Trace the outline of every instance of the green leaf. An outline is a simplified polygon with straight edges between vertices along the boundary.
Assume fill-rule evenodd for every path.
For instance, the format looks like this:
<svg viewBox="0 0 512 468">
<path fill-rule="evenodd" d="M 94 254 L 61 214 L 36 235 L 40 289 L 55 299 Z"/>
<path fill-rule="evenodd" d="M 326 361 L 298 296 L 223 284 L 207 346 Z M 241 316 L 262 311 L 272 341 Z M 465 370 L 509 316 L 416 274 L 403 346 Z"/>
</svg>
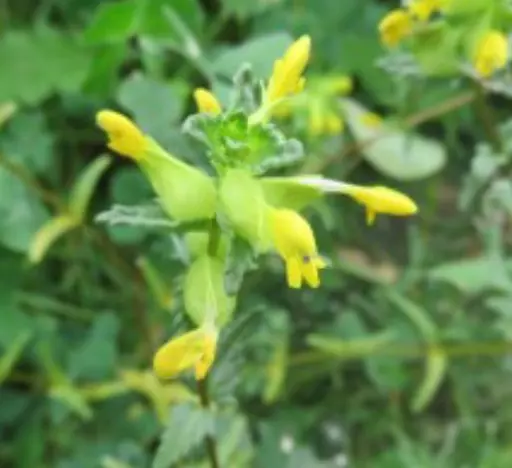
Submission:
<svg viewBox="0 0 512 468">
<path fill-rule="evenodd" d="M 224 286 L 224 265 L 219 259 L 211 257 L 207 255 L 203 255 L 193 262 L 186 275 L 184 283 L 184 294 L 185 310 L 194 323 L 199 326 L 208 318 L 212 318 L 220 325 L 225 324 L 231 317 L 236 305 L 236 298 L 228 296 Z"/>
<path fill-rule="evenodd" d="M 96 316 L 91 328 L 86 337 L 82 342 L 74 346 L 70 354 L 68 363 L 69 375 L 73 378 L 92 380 L 98 380 L 113 376 L 115 369 L 117 357 L 117 336 L 119 331 L 120 325 L 118 318 L 112 313 L 104 313 Z"/>
<path fill-rule="evenodd" d="M 95 50 L 91 66 L 84 85 L 84 92 L 106 98 L 114 95 L 118 85 L 119 79 L 119 70 L 127 56 L 128 48 L 123 42 L 118 44 L 106 44 Z"/>
<path fill-rule="evenodd" d="M 135 32 L 138 25 L 139 16 L 141 9 L 140 3 L 135 0 L 123 0 L 113 3 L 101 3 L 96 10 L 94 16 L 91 20 L 84 34 L 85 40 L 92 44 L 99 44 L 107 42 L 123 42 Z"/>
<path fill-rule="evenodd" d="M 266 381 L 262 397 L 264 402 L 268 405 L 277 401 L 283 390 L 284 382 L 285 382 L 289 356 L 289 346 L 288 339 L 281 337 L 275 344 L 271 357 L 266 367 Z"/>
<path fill-rule="evenodd" d="M 288 46 L 292 43 L 293 39 L 288 33 L 273 33 L 250 40 L 241 45 L 228 48 L 226 48 L 218 53 L 213 62 L 213 70 L 217 73 L 230 79 L 236 74 L 242 64 L 247 63 L 251 65 L 253 74 L 259 79 L 268 79 L 272 71 L 274 61 L 283 55 Z"/>
<path fill-rule="evenodd" d="M 147 218 L 149 222 L 148 227 L 154 222 L 160 223 L 163 228 L 175 225 L 156 203 L 150 207 L 148 203 L 146 214 L 143 207 L 129 205 L 141 205 L 154 198 L 150 183 L 144 175 L 137 167 L 127 166 L 118 169 L 110 180 L 110 198 L 116 204 L 108 212 L 104 212 L 95 220 L 108 223 L 107 228 L 111 237 L 120 244 L 133 244 L 141 241 L 147 236 L 147 229 L 141 229 L 144 225 L 141 218 Z"/>
<path fill-rule="evenodd" d="M 42 261 L 50 247 L 61 237 L 65 234 L 78 226 L 78 221 L 74 218 L 67 215 L 63 215 L 52 218 L 43 225 L 37 232 L 31 242 L 28 253 L 28 259 L 32 264 L 36 264 Z"/>
<path fill-rule="evenodd" d="M 146 3 L 140 29 L 142 34 L 157 38 L 183 47 L 185 53 L 190 52 L 191 42 L 196 43 L 195 35 L 202 35 L 205 16 L 201 8 L 198 0 L 149 0 Z"/>
<path fill-rule="evenodd" d="M 157 203 L 149 205 L 134 206 L 114 205 L 108 210 L 100 213 L 95 217 L 95 221 L 101 223 L 105 223 L 111 226 L 124 225 L 128 226 L 141 227 L 149 229 L 160 228 L 175 228 L 180 224 L 170 220 Z"/>
<path fill-rule="evenodd" d="M 464 29 L 462 28 L 456 28 L 452 25 L 447 23 L 433 23 L 422 30 L 413 37 L 411 48 L 423 71 L 427 76 L 442 77 L 449 77 L 458 74 L 461 65 L 460 52 L 460 45 Z"/>
<path fill-rule="evenodd" d="M 432 269 L 428 272 L 428 279 L 435 281 L 441 281 L 450 284 L 458 289 L 465 294 L 470 295 L 477 295 L 487 291 L 493 291 L 508 292 L 512 291 L 512 283 L 507 270 L 507 266 L 500 257 L 492 256 L 486 256 L 470 259 L 465 259 L 444 263 Z"/>
<path fill-rule="evenodd" d="M 256 268 L 256 257 L 252 248 L 245 240 L 237 236 L 235 236 L 230 245 L 226 261 L 226 267 L 224 283 L 227 294 L 231 296 L 237 294 L 242 284 L 244 276 L 247 272 Z"/>
<path fill-rule="evenodd" d="M 379 350 L 389 344 L 392 336 L 388 331 L 375 334 L 372 336 L 367 336 L 356 339 L 346 340 L 335 337 L 316 334 L 310 334 L 307 338 L 307 342 L 310 346 L 343 359 L 359 359 L 379 352 Z"/>
<path fill-rule="evenodd" d="M 29 189 L 24 186 L 17 178 L 9 173 L 0 167 L 0 243 L 13 250 L 20 252 L 28 252 L 32 239 L 43 223 L 49 219 L 48 211 Z"/>
<path fill-rule="evenodd" d="M 23 333 L 19 334 L 13 339 L 11 343 L 3 353 L 0 358 L 0 387 L 20 357 L 29 341 L 32 335 L 31 331 L 24 331 Z"/>
<path fill-rule="evenodd" d="M 84 220 L 87 213 L 88 206 L 92 197 L 93 193 L 97 186 L 101 177 L 110 166 L 112 162 L 111 158 L 107 156 L 101 156 L 86 166 L 78 176 L 71 190 L 69 198 L 69 210 L 71 215 L 81 222 Z"/>
<path fill-rule="evenodd" d="M 8 102 L 0 104 L 0 129 L 3 127 L 16 112 L 18 110 L 16 104 L 13 102 Z"/>
<path fill-rule="evenodd" d="M 11 99 L 18 99 L 29 104 L 35 104 L 48 97 L 55 92 L 69 92 L 78 90 L 85 80 L 89 69 L 91 53 L 79 44 L 75 38 L 47 27 L 41 27 L 33 31 L 7 31 L 0 40 L 0 61 L 3 71 L 0 77 L 0 101 Z"/>
<path fill-rule="evenodd" d="M 54 145 L 54 139 L 47 126 L 43 113 L 33 111 L 31 112 L 22 112 L 17 114 L 12 118 L 0 139 L 0 152 L 7 158 L 30 169 L 30 171 L 40 174 L 47 172 L 53 163 Z M 29 134 L 30 138 L 26 138 Z"/>
<path fill-rule="evenodd" d="M 173 407 L 170 413 L 168 421 L 164 431 L 151 468 L 168 468 L 175 465 L 177 461 L 182 459 L 201 443 L 206 435 L 213 435 L 214 431 L 214 419 L 211 413 L 205 409 L 193 404 L 181 404 Z"/>
<path fill-rule="evenodd" d="M 393 305 L 411 321 L 418 330 L 427 346 L 424 376 L 422 381 L 411 402 L 411 410 L 416 413 L 423 411 L 435 396 L 445 376 L 447 368 L 447 357 L 442 347 L 438 342 L 438 331 L 436 325 L 430 318 L 426 310 L 395 291 L 390 290 L 385 294 L 392 305 Z"/>
<path fill-rule="evenodd" d="M 369 114 L 368 110 L 354 100 L 343 99 L 342 104 L 350 129 L 359 143 L 363 145 L 361 152 L 366 160 L 384 175 L 400 180 L 407 181 L 417 180 L 429 177 L 438 172 L 443 168 L 446 162 L 446 152 L 444 147 L 436 141 L 412 134 L 400 129 L 394 128 L 387 124 L 367 125 L 365 117 Z"/>
<path fill-rule="evenodd" d="M 138 72 L 135 72 L 126 78 L 119 88 L 117 95 L 119 102 L 134 115 L 136 121 L 143 129 L 159 140 L 158 136 L 164 134 L 173 123 L 177 123 L 181 116 L 184 108 L 184 100 L 181 95 L 177 93 L 175 89 L 167 84 L 157 81 Z"/>
</svg>

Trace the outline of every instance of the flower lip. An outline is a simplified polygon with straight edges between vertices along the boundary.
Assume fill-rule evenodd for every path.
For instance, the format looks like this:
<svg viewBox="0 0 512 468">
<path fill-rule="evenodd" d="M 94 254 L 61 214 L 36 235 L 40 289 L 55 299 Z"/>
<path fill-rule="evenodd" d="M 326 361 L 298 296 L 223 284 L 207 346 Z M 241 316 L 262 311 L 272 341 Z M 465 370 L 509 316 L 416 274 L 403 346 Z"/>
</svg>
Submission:
<svg viewBox="0 0 512 468">
<path fill-rule="evenodd" d="M 120 113 L 110 110 L 100 110 L 96 116 L 96 122 L 99 127 L 107 133 L 109 140 L 108 147 L 122 155 L 137 160 L 142 158 L 147 147 L 147 141 L 145 136 L 142 131 L 138 128 L 132 120 Z"/>
</svg>

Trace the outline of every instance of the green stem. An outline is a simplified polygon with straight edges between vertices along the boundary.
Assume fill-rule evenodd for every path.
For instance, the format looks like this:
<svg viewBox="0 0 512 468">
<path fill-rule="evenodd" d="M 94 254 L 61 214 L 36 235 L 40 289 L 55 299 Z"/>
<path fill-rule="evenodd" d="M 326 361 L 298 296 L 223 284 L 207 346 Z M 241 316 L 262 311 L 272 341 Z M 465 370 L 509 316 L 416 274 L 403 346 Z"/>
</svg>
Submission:
<svg viewBox="0 0 512 468">
<path fill-rule="evenodd" d="M 503 149 L 503 144 L 494 116 L 492 108 L 489 105 L 486 99 L 485 91 L 483 87 L 479 82 L 474 82 L 475 92 L 475 111 L 481 122 L 485 133 L 493 149 L 497 153 L 501 153 Z"/>
<path fill-rule="evenodd" d="M 220 468 L 220 463 L 219 463 L 217 447 L 216 442 L 213 436 L 209 434 L 205 436 L 205 445 L 209 460 L 212 468 Z M 207 411 L 210 407 L 210 402 L 206 380 L 207 379 L 197 380 L 198 392 L 200 399 L 201 404 Z"/>
<path fill-rule="evenodd" d="M 207 249 L 208 255 L 213 257 L 217 255 L 218 250 L 220 242 L 220 238 L 221 234 L 220 228 L 215 218 L 210 221 L 211 222 L 209 230 L 209 237 Z"/>
</svg>

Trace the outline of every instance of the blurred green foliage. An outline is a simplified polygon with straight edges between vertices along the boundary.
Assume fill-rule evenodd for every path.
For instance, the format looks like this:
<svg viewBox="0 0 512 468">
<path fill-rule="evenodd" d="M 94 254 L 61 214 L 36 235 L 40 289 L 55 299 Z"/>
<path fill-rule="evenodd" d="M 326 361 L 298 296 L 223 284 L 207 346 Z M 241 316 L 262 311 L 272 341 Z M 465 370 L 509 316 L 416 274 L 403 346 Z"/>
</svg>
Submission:
<svg viewBox="0 0 512 468">
<path fill-rule="evenodd" d="M 409 71 L 409 58 L 387 53 L 378 42 L 377 23 L 398 2 L 371 0 L 253 0 L 120 0 L 24 0 L 0 3 L 0 464 L 8 468 L 154 468 L 210 466 L 204 440 L 216 442 L 220 467 L 336 467 L 509 468 L 512 457 L 512 379 L 509 341 L 512 337 L 512 261 L 510 243 L 512 131 L 508 117 L 512 87 L 508 74 L 483 85 L 467 76 L 436 80 Z M 196 86 L 209 86 L 225 104 L 232 88 L 231 76 L 246 62 L 256 77 L 264 80 L 293 38 L 308 33 L 314 42 L 309 75 L 349 74 L 355 85 L 351 98 L 340 100 L 339 111 L 348 124 L 345 134 L 313 139 L 299 125 L 289 124 L 290 136 L 305 139 L 307 157 L 300 170 L 358 182 L 397 186 L 416 198 L 421 214 L 414 220 L 380 219 L 373 230 L 365 228 L 362 210 L 338 198 L 320 202 L 310 212 L 323 254 L 332 261 L 319 290 L 288 291 L 279 262 L 269 255 L 256 269 L 243 244 L 237 247 L 247 267 L 234 321 L 222 333 L 217 361 L 209 378 L 211 410 L 202 407 L 192 378 L 159 383 L 150 371 L 153 352 L 167 337 L 186 326 L 182 298 L 183 268 L 194 256 L 180 233 L 161 220 L 147 181 L 124 159 L 95 159 L 104 152 L 104 138 L 94 125 L 94 112 L 107 106 L 124 111 L 174 155 L 204 167 L 197 143 L 180 132 L 181 123 L 194 110 L 190 94 Z M 368 111 L 383 114 L 389 136 L 384 138 L 361 120 Z M 133 205 L 147 202 L 147 211 Z"/>
</svg>

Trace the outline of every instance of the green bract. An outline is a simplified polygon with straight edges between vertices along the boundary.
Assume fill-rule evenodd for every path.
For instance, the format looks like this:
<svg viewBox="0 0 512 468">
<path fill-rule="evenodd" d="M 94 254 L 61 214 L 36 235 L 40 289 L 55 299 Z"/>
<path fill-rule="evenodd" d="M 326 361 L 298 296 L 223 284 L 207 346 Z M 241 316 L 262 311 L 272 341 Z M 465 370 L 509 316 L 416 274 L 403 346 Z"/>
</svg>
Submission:
<svg viewBox="0 0 512 468">
<path fill-rule="evenodd" d="M 259 250 L 264 250 L 270 246 L 269 231 L 267 219 L 268 208 L 262 186 L 259 181 L 252 176 L 246 170 L 238 169 L 230 169 L 224 176 L 221 181 L 219 192 L 220 201 L 222 209 L 234 231 L 249 241 L 253 247 Z"/>
<path fill-rule="evenodd" d="M 201 171 L 178 160 L 167 153 L 157 144 L 148 137 L 149 145 L 147 151 L 149 157 L 142 158 L 139 163 L 140 167 L 147 176 L 159 198 L 161 204 L 168 215 L 178 221 L 190 221 L 213 217 L 215 213 L 216 197 L 216 190 L 213 180 Z"/>
<path fill-rule="evenodd" d="M 232 296 L 228 296 L 225 290 L 224 283 L 224 263 L 218 259 L 207 255 L 202 255 L 195 260 L 192 264 L 186 275 L 184 286 L 184 299 L 186 312 L 194 323 L 199 325 L 206 321 L 213 321 L 218 325 L 226 323 L 233 313 L 236 303 L 236 298 Z"/>
</svg>

